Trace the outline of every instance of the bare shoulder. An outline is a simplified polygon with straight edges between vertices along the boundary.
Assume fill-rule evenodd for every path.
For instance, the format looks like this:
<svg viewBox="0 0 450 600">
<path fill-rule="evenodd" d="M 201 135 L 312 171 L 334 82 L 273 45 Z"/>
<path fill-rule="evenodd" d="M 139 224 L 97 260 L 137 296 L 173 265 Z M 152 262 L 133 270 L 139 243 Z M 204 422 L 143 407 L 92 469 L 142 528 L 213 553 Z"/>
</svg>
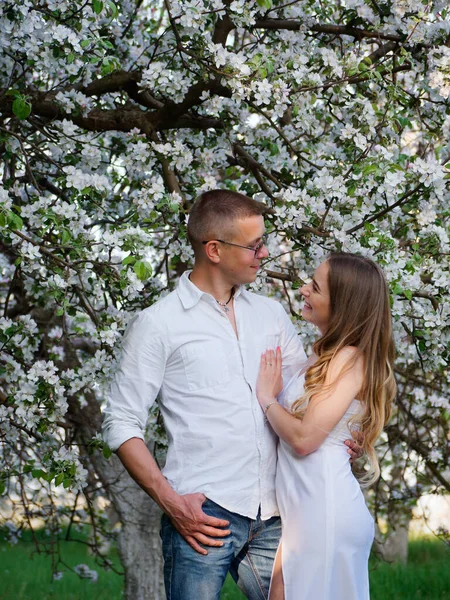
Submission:
<svg viewBox="0 0 450 600">
<path fill-rule="evenodd" d="M 361 381 L 364 373 L 364 357 L 358 348 L 354 346 L 346 346 L 337 352 L 330 362 L 328 371 L 330 382 L 342 377 L 351 377 Z"/>
</svg>

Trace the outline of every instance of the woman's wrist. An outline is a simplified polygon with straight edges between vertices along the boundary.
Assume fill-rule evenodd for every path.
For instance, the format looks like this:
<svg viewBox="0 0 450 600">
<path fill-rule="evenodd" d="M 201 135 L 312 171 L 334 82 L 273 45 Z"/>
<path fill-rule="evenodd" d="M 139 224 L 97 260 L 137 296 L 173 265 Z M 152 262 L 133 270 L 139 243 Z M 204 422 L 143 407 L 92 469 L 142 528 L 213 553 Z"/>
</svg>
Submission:
<svg viewBox="0 0 450 600">
<path fill-rule="evenodd" d="M 263 409 L 265 423 L 266 422 L 268 421 L 268 412 L 270 408 L 274 405 L 278 404 L 277 400 L 273 400 L 269 402 L 268 402 Z"/>
<path fill-rule="evenodd" d="M 263 409 L 264 415 L 267 415 L 267 413 L 270 407 L 279 403 L 275 400 L 271 400 L 273 401 L 268 402 Z"/>
<path fill-rule="evenodd" d="M 277 401 L 275 397 L 273 396 L 271 396 L 267 395 L 269 396 L 264 396 L 258 397 L 258 400 L 261 407 L 264 412 L 265 410 L 266 405 L 272 402 L 276 402 Z"/>
</svg>

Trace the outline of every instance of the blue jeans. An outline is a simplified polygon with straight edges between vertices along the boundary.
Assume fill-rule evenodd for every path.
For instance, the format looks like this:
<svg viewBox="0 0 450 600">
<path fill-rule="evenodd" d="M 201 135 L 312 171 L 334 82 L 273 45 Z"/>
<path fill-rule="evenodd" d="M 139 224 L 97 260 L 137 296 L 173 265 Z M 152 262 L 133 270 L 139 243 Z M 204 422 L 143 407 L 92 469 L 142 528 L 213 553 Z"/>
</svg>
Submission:
<svg viewBox="0 0 450 600">
<path fill-rule="evenodd" d="M 164 562 L 164 577 L 167 600 L 219 600 L 221 590 L 228 571 L 249 600 L 267 600 L 273 564 L 281 533 L 281 524 L 278 516 L 262 522 L 259 513 L 255 520 L 228 511 L 207 498 L 202 508 L 206 514 L 229 521 L 230 536 L 223 538 L 224 543 L 223 547 L 208 547 L 208 555 L 201 555 L 194 550 L 175 529 L 166 515 L 162 516 L 161 533 Z"/>
</svg>

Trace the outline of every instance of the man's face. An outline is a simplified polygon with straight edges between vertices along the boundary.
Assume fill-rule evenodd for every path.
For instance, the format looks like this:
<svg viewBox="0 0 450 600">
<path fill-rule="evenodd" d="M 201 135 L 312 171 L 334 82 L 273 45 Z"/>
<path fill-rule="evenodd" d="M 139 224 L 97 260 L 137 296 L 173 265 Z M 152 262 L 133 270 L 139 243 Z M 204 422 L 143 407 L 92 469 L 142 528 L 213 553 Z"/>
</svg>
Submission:
<svg viewBox="0 0 450 600">
<path fill-rule="evenodd" d="M 255 280 L 262 259 L 267 258 L 269 254 L 264 244 L 255 255 L 255 251 L 248 248 L 254 248 L 260 244 L 265 231 L 264 220 L 262 216 L 255 215 L 247 218 L 236 221 L 233 227 L 233 234 L 229 239 L 223 240 L 240 246 L 225 244 L 220 244 L 220 261 L 219 266 L 223 274 L 233 285 L 250 283 Z"/>
</svg>

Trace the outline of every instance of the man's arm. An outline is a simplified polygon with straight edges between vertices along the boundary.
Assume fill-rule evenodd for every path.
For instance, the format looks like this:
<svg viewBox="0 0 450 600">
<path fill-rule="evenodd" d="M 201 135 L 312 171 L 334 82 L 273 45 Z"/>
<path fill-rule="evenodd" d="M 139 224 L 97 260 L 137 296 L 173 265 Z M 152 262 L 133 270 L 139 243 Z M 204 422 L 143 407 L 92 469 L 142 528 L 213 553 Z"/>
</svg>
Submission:
<svg viewBox="0 0 450 600">
<path fill-rule="evenodd" d="M 202 554 L 208 553 L 200 544 L 208 546 L 218 546 L 223 544 L 217 538 L 223 537 L 229 533 L 219 528 L 228 526 L 228 522 L 210 517 L 200 509 L 206 497 L 202 494 L 189 494 L 181 496 L 174 491 L 162 474 L 146 446 L 143 435 L 149 412 L 161 387 L 170 350 L 167 344 L 168 335 L 159 321 L 146 311 L 138 315 L 129 326 L 124 337 L 121 357 L 111 387 L 107 405 L 104 412 L 103 437 L 112 450 L 116 451 L 120 459 L 132 477 L 153 499 L 169 517 L 179 532 L 194 549 Z"/>
<path fill-rule="evenodd" d="M 209 516 L 203 512 L 202 505 L 207 498 L 201 493 L 179 495 L 173 490 L 159 469 L 154 459 L 143 441 L 138 438 L 132 438 L 123 443 L 117 451 L 119 458 L 131 476 L 140 486 L 160 507 L 170 518 L 174 526 L 195 551 L 205 555 L 209 552 L 199 544 L 218 547 L 224 545 L 220 539 L 214 539 L 229 535 L 230 531 L 218 528 L 228 527 L 228 521 Z"/>
</svg>

